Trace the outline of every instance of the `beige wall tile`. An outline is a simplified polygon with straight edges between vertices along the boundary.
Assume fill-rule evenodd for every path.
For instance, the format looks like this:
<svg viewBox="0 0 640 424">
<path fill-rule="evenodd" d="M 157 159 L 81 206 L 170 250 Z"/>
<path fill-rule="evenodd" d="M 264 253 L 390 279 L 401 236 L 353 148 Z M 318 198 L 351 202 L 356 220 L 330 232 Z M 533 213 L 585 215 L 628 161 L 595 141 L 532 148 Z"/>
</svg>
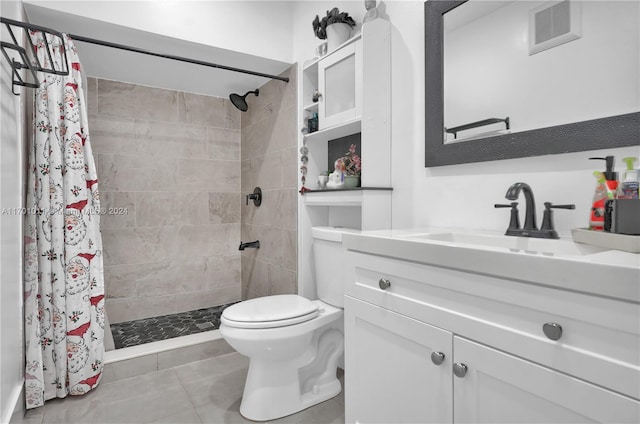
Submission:
<svg viewBox="0 0 640 424">
<path fill-rule="evenodd" d="M 241 190 L 243 194 L 247 194 L 253 191 L 254 187 L 256 187 L 256 181 L 255 174 L 252 167 L 252 160 L 241 160 Z"/>
<path fill-rule="evenodd" d="M 260 240 L 261 248 L 256 250 L 248 249 L 242 253 L 242 295 L 244 299 L 278 292 L 289 293 L 296 290 L 297 236 L 297 191 L 298 181 L 297 123 L 296 65 L 284 73 L 293 79 L 289 85 L 273 79 L 260 88 L 260 97 L 249 99 L 249 111 L 242 115 L 241 183 L 242 193 L 251 191 L 255 185 L 263 189 L 263 203 L 260 208 L 241 208 L 241 233 L 243 241 Z M 265 274 L 272 273 L 278 282 L 273 284 Z"/>
<path fill-rule="evenodd" d="M 232 105 L 229 99 L 201 95 L 190 93 L 179 92 L 178 95 L 178 115 L 181 122 L 217 127 L 235 129 L 240 129 L 241 112 Z"/>
<path fill-rule="evenodd" d="M 247 206 L 241 203 L 244 196 L 242 196 L 237 193 L 226 193 L 209 193 L 208 198 L 208 222 L 212 224 L 227 223 L 240 223 L 241 209 L 241 204 L 246 208 Z M 253 206 L 253 202 L 249 202 L 249 206 Z"/>
<path fill-rule="evenodd" d="M 282 175 L 281 168 L 283 165 L 281 152 L 275 152 L 259 157 L 251 159 L 251 170 L 254 175 L 254 180 L 255 184 L 263 189 L 278 189 L 282 187 Z"/>
<path fill-rule="evenodd" d="M 135 299 L 137 296 L 136 281 L 141 273 L 141 269 L 145 266 L 135 265 L 114 265 L 112 266 L 104 266 L 105 293 L 109 303 L 111 299 Z"/>
<path fill-rule="evenodd" d="M 283 230 L 283 257 L 282 264 L 283 268 L 293 271 L 297 271 L 297 230 Z"/>
<path fill-rule="evenodd" d="M 177 104 L 178 92 L 164 89 L 149 87 L 102 79 L 98 83 L 98 114 L 145 119 L 157 121 L 178 121 L 178 112 Z"/>
<path fill-rule="evenodd" d="M 227 256 L 236 253 L 240 240 L 240 224 L 210 224 L 212 225 L 190 226 L 183 226 L 178 229 L 177 257 L 180 258 L 190 257 L 194 255 L 207 256 Z"/>
<path fill-rule="evenodd" d="M 295 81 L 289 84 L 271 80 L 261 90 L 261 97 L 249 96 L 250 112 L 242 113 L 233 107 L 229 100 L 111 81 L 90 79 L 87 89 L 90 95 L 92 145 L 96 156 L 104 207 L 128 207 L 126 216 L 107 216 L 102 219 L 106 282 L 108 298 L 107 309 L 112 323 L 211 306 L 274 292 L 289 292 L 295 285 L 295 212 L 298 167 Z M 266 191 L 262 207 L 245 206 L 244 198 L 256 185 Z M 248 249 L 241 255 L 237 248 L 241 239 L 245 241 L 260 239 L 263 247 L 259 250 Z M 286 74 L 295 79 L 296 72 L 293 66 Z M 244 229 L 241 237 L 241 222 L 252 224 Z"/>
<path fill-rule="evenodd" d="M 131 300 L 119 300 L 115 299 L 105 303 L 108 318 L 111 323 L 115 323 L 134 320 L 170 314 L 178 312 L 176 309 L 176 301 L 173 295 L 156 297 L 146 298 L 138 298 Z"/>
<path fill-rule="evenodd" d="M 90 135 L 90 140 L 92 148 L 94 154 L 99 153 L 130 154 L 130 155 L 141 154 L 142 150 L 140 145 L 136 139 L 135 120 L 130 118 L 124 117 L 97 115 L 89 115 Z"/>
<path fill-rule="evenodd" d="M 204 308 L 214 305 L 219 305 L 239 301 L 241 298 L 241 287 L 236 285 L 212 290 L 178 294 L 176 296 L 176 308 L 178 312 L 187 311 Z"/>
<path fill-rule="evenodd" d="M 176 191 L 176 184 L 177 162 L 172 158 L 158 158 L 152 161 L 143 156 L 139 156 L 104 154 L 98 154 L 96 159 L 101 191 L 117 191 L 121 192 L 142 191 Z"/>
<path fill-rule="evenodd" d="M 282 254 L 283 232 L 281 229 L 264 226 L 256 226 L 242 225 L 242 240 L 247 241 L 260 240 L 260 249 L 246 249 L 242 255 L 273 264 L 281 265 L 282 261 Z"/>
<path fill-rule="evenodd" d="M 242 160 L 251 159 L 264 156 L 269 150 L 267 131 L 266 129 L 257 124 L 253 124 L 242 128 L 242 141 L 241 158 Z"/>
<path fill-rule="evenodd" d="M 197 159 L 180 159 L 178 162 L 178 175 L 177 182 L 179 191 L 225 192 L 240 192 L 240 163 L 236 161 L 201 160 Z"/>
<path fill-rule="evenodd" d="M 206 281 L 204 289 L 207 290 L 211 290 L 229 286 L 241 286 L 241 257 L 239 252 L 229 256 L 216 256 L 206 258 Z"/>
<path fill-rule="evenodd" d="M 198 125 L 191 125 L 182 123 L 149 121 L 137 120 L 135 127 L 137 142 L 147 158 L 151 157 L 160 156 L 179 158 L 197 158 L 204 159 L 208 158 L 209 144 L 207 136 L 207 127 Z"/>
<path fill-rule="evenodd" d="M 242 261 L 242 293 L 248 296 L 252 293 L 256 294 L 258 296 L 251 296 L 250 298 L 269 295 L 269 265 L 267 263 L 243 256 Z M 243 297 L 245 300 L 247 297 Z"/>
<path fill-rule="evenodd" d="M 287 270 L 277 265 L 269 265 L 269 295 L 289 294 L 293 294 L 297 293 L 297 285 L 294 271 Z"/>
<path fill-rule="evenodd" d="M 136 221 L 138 227 L 150 227 L 184 225 L 201 225 L 209 223 L 209 201 L 206 193 L 192 192 L 140 192 L 136 194 Z"/>
<path fill-rule="evenodd" d="M 208 275 L 207 270 L 207 259 L 204 257 L 193 257 L 180 260 L 165 261 L 144 266 L 146 272 L 138 276 L 136 280 L 136 289 L 137 297 L 141 298 L 159 296 L 176 294 L 201 290 L 205 287 Z"/>
<path fill-rule="evenodd" d="M 84 87 L 87 100 L 87 112 L 89 115 L 94 114 L 98 112 L 97 93 L 97 83 L 98 85 L 97 78 L 87 77 L 87 85 L 88 86 Z M 91 130 L 91 124 L 90 127 Z"/>
<path fill-rule="evenodd" d="M 209 159 L 220 160 L 240 160 L 241 132 L 237 129 L 232 129 L 212 127 L 207 127 L 208 155 Z"/>
<path fill-rule="evenodd" d="M 136 226 L 136 212 L 135 193 L 125 192 L 100 192 L 100 206 L 103 212 L 100 217 L 100 227 L 105 229 L 110 228 L 131 228 Z"/>
<path fill-rule="evenodd" d="M 102 234 L 105 265 L 138 264 L 163 261 L 171 259 L 177 254 L 179 235 L 178 229 L 174 227 L 150 227 L 146 228 L 103 229 Z"/>
</svg>

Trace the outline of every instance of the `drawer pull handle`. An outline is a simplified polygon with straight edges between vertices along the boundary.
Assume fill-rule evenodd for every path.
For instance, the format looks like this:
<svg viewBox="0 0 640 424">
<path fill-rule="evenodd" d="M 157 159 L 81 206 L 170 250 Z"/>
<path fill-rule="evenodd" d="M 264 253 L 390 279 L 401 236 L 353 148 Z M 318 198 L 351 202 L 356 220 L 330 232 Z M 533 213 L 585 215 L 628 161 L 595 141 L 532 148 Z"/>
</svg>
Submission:
<svg viewBox="0 0 640 424">
<path fill-rule="evenodd" d="M 387 279 L 381 278 L 379 281 L 379 285 L 380 289 L 384 290 L 388 289 L 391 285 L 391 282 Z"/>
<path fill-rule="evenodd" d="M 463 363 L 456 362 L 458 363 L 454 363 L 453 368 L 454 375 L 458 377 L 463 378 L 466 374 L 468 370 L 468 367 Z"/>
<path fill-rule="evenodd" d="M 443 362 L 445 358 L 445 354 L 441 352 L 432 352 L 431 357 L 432 362 L 436 365 L 441 365 Z"/>
<path fill-rule="evenodd" d="M 543 326 L 543 331 L 546 336 L 550 339 L 555 341 L 560 339 L 562 335 L 562 326 L 556 323 L 545 323 Z"/>
</svg>

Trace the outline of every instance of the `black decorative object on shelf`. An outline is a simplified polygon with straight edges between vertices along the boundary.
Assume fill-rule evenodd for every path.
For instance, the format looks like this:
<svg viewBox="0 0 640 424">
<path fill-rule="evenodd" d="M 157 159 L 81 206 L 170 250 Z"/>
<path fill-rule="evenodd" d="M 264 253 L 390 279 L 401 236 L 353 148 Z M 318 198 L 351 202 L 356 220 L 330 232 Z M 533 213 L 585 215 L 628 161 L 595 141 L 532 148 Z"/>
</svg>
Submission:
<svg viewBox="0 0 640 424">
<path fill-rule="evenodd" d="M 338 8 L 336 7 L 327 12 L 326 16 L 321 19 L 317 14 L 315 18 L 312 23 L 313 28 L 315 36 L 320 39 L 327 39 L 326 28 L 327 26 L 336 23 L 343 23 L 347 24 L 351 27 L 354 27 L 356 24 L 352 17 L 349 16 L 347 12 L 340 12 Z"/>
</svg>

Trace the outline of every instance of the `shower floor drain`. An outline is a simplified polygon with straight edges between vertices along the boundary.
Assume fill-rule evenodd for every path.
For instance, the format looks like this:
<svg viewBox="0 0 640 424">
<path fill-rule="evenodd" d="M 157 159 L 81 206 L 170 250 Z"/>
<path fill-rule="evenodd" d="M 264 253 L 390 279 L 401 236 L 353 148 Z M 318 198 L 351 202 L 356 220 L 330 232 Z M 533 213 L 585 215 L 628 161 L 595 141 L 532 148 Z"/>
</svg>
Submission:
<svg viewBox="0 0 640 424">
<path fill-rule="evenodd" d="M 218 329 L 221 315 L 224 309 L 234 303 L 231 303 L 212 307 L 174 314 L 112 324 L 110 325 L 116 349 L 134 346 L 157 341 Z"/>
</svg>

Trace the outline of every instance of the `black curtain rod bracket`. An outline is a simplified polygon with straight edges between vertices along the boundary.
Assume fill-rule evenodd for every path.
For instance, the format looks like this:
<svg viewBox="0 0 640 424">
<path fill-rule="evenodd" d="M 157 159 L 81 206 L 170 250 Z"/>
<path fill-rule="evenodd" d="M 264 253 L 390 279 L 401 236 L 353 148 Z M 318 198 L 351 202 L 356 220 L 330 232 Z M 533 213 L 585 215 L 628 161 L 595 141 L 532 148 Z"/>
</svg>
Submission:
<svg viewBox="0 0 640 424">
<path fill-rule="evenodd" d="M 12 91 L 15 96 L 20 94 L 14 90 L 16 85 L 34 88 L 39 88 L 39 83 L 36 72 L 41 72 L 59 75 L 68 75 L 69 71 L 67 64 L 65 47 L 62 33 L 48 28 L 36 25 L 28 24 L 10 19 L 0 17 L 0 23 L 4 24 L 13 42 L 14 43 L 2 42 L 1 47 L 3 55 L 12 68 Z M 48 65 L 40 62 L 37 53 L 37 47 L 33 43 L 31 39 L 31 33 L 39 31 L 43 35 L 42 39 L 43 45 L 38 47 L 46 50 L 48 61 Z M 21 28 L 27 31 L 26 38 L 29 50 L 20 46 L 14 33 L 16 27 Z M 54 48 L 59 49 L 63 57 L 62 63 L 57 65 L 53 58 L 52 52 Z M 29 82 L 22 78 L 19 71 L 22 69 L 27 69 L 33 82 Z"/>
</svg>

